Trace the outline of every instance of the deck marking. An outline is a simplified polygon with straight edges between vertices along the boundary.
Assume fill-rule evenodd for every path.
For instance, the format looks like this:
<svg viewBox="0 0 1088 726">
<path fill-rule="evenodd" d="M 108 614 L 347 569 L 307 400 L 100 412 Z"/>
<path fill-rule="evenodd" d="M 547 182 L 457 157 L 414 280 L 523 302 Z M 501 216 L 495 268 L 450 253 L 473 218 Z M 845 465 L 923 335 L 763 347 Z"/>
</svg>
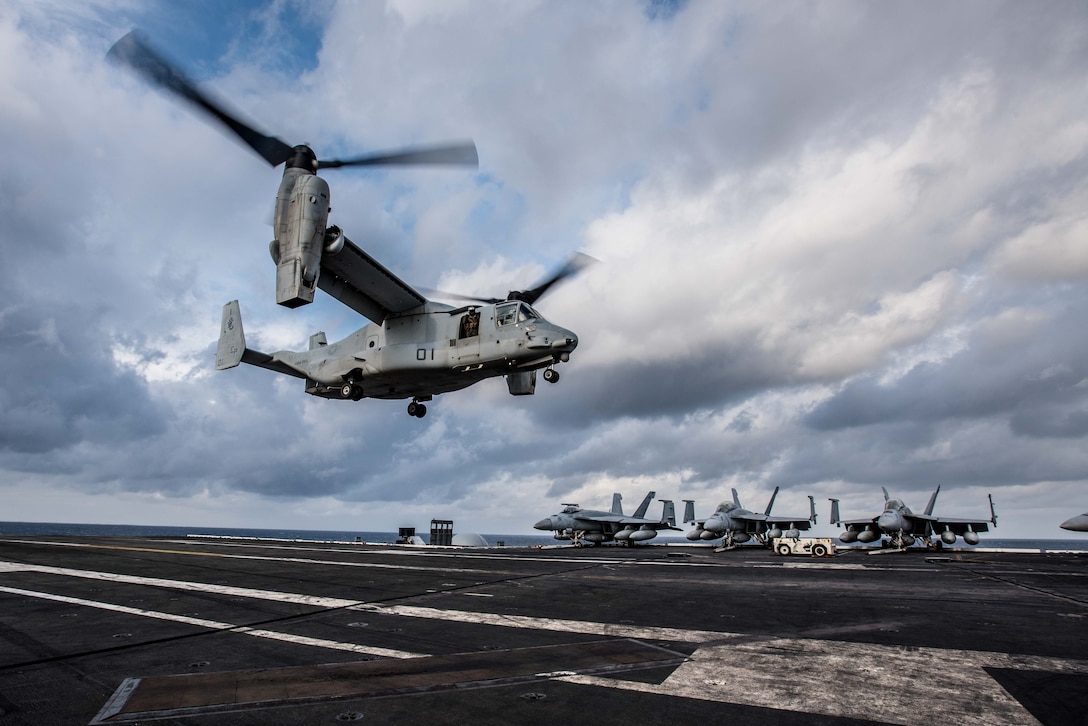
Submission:
<svg viewBox="0 0 1088 726">
<path fill-rule="evenodd" d="M 143 609 L 25 589 L 0 586 L 0 592 L 88 607 L 127 614 L 181 623 L 218 631 L 225 631 L 296 644 L 339 650 L 390 658 L 411 658 L 426 655 L 403 651 L 314 638 L 247 626 L 240 626 L 212 620 Z"/>
<path fill-rule="evenodd" d="M 660 640 L 702 643 L 740 637 L 738 633 L 608 623 L 486 613 L 412 606 L 392 606 L 361 604 L 348 609 L 420 618 L 526 629 L 557 631 L 649 640 Z"/>
<path fill-rule="evenodd" d="M 67 547 L 171 554 L 191 556 L 285 562 L 302 564 L 408 570 L 431 572 L 479 573 L 484 571 L 468 568 L 425 567 L 421 566 L 362 562 L 319 560 L 301 558 L 279 557 L 206 552 L 113 545 L 104 545 L 84 543 L 51 541 L 3 540 L 9 542 L 40 545 L 47 545 Z"/>
<path fill-rule="evenodd" d="M 38 572 L 63 576 L 166 588 L 170 589 L 203 592 L 312 606 L 322 608 L 340 608 L 359 604 L 363 601 L 239 587 L 224 585 L 139 576 L 39 565 L 6 562 L 0 561 L 0 573 L 22 571 Z"/>
</svg>

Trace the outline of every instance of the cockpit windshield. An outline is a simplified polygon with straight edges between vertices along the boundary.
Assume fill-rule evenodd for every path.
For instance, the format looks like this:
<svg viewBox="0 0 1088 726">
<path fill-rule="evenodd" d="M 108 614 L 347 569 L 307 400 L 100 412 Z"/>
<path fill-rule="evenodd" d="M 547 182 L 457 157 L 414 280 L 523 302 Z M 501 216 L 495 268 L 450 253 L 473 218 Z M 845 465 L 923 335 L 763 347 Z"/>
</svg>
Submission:
<svg viewBox="0 0 1088 726">
<path fill-rule="evenodd" d="M 519 302 L 508 302 L 496 306 L 496 326 L 513 325 L 541 317 L 533 308 L 526 303 L 518 301 Z"/>
<path fill-rule="evenodd" d="M 574 504 L 567 504 L 561 513 L 566 514 L 571 514 L 576 513 L 581 511 L 581 509 L 578 505 Z"/>
<path fill-rule="evenodd" d="M 885 504 L 885 511 L 897 511 L 903 508 L 903 504 L 900 500 L 894 499 L 888 499 Z"/>
</svg>

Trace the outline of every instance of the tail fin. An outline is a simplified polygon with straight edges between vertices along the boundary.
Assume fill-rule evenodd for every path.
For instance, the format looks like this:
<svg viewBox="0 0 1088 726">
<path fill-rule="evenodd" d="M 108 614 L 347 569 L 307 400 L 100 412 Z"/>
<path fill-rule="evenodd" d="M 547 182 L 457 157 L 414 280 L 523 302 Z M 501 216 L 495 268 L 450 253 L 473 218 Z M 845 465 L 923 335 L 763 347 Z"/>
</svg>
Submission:
<svg viewBox="0 0 1088 726">
<path fill-rule="evenodd" d="M 246 349 L 244 334 L 238 301 L 234 300 L 224 305 L 222 313 L 221 330 L 217 348 L 216 363 L 216 370 L 224 370 L 238 366 L 241 361 Z"/>
<path fill-rule="evenodd" d="M 672 527 L 676 527 L 675 510 L 673 500 L 661 500 L 663 503 L 662 517 L 660 521 L 662 523 L 666 523 Z"/>
<path fill-rule="evenodd" d="M 611 510 L 612 514 L 622 515 L 622 504 L 621 506 L 622 497 L 621 493 L 617 492 L 613 494 L 613 498 Z"/>
<path fill-rule="evenodd" d="M 933 511 L 938 494 L 940 490 L 940 485 L 938 485 L 932 495 L 924 512 L 924 515 L 931 516 Z"/>
<path fill-rule="evenodd" d="M 731 490 L 734 504 L 735 503 L 738 508 L 741 508 L 741 506 L 736 488 L 732 488 Z"/>
<path fill-rule="evenodd" d="M 839 500 L 834 498 L 829 499 L 831 503 L 830 524 L 834 525 L 838 525 L 841 521 L 839 509 Z"/>
<path fill-rule="evenodd" d="M 683 522 L 686 524 L 690 522 L 694 522 L 696 518 L 694 511 L 694 500 L 683 500 L 685 504 L 684 517 Z"/>
<path fill-rule="evenodd" d="M 810 502 L 810 522 L 815 525 L 817 522 L 817 516 L 815 507 L 814 498 L 812 495 L 808 495 Z"/>
<path fill-rule="evenodd" d="M 770 515 L 775 499 L 778 493 L 780 488 L 776 486 L 769 501 L 765 511 L 765 515 Z"/>
<path fill-rule="evenodd" d="M 649 491 L 646 496 L 633 515 L 635 518 L 645 518 L 648 507 L 656 495 L 655 491 Z"/>
<path fill-rule="evenodd" d="M 881 487 L 883 494 L 885 503 L 886 502 L 890 500 L 890 496 L 886 488 L 887 487 Z"/>
<path fill-rule="evenodd" d="M 997 517 L 992 497 L 992 494 L 988 494 L 991 512 L 991 520 L 992 524 L 996 527 L 997 523 Z"/>
</svg>

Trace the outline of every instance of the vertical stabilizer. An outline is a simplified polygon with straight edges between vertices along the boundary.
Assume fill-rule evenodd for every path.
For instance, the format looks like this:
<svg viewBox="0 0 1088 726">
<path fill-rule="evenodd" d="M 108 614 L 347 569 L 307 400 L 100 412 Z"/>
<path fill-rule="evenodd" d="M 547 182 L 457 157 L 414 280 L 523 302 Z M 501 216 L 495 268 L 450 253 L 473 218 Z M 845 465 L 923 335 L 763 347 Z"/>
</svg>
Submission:
<svg viewBox="0 0 1088 726">
<path fill-rule="evenodd" d="M 992 496 L 992 494 L 988 494 L 989 503 L 990 503 L 991 516 L 991 520 L 992 524 L 996 527 L 997 521 L 997 517 Z"/>
<path fill-rule="evenodd" d="M 817 522 L 817 516 L 815 508 L 814 498 L 812 495 L 808 495 L 810 503 L 810 522 L 815 525 Z"/>
<path fill-rule="evenodd" d="M 776 486 L 771 496 L 765 511 L 765 515 L 770 515 L 775 500 L 780 488 Z"/>
<path fill-rule="evenodd" d="M 694 500 L 683 500 L 685 505 L 683 522 L 686 524 L 695 521 L 694 504 Z"/>
<path fill-rule="evenodd" d="M 245 352 L 245 341 L 238 300 L 234 300 L 225 304 L 222 311 L 221 328 L 216 357 L 216 370 L 225 370 L 239 365 Z"/>
<path fill-rule="evenodd" d="M 891 499 L 886 487 L 881 487 L 883 493 L 884 499 L 885 503 L 886 502 Z"/>
<path fill-rule="evenodd" d="M 612 514 L 622 515 L 622 504 L 621 506 L 622 497 L 621 493 L 617 492 L 613 494 L 613 498 L 611 510 Z"/>
<path fill-rule="evenodd" d="M 829 499 L 831 503 L 830 524 L 835 525 L 840 524 L 841 520 L 839 509 L 839 500 L 834 498 Z"/>
<path fill-rule="evenodd" d="M 739 500 L 739 496 L 736 488 L 732 488 L 731 491 L 734 504 L 739 508 L 742 508 Z"/>
<path fill-rule="evenodd" d="M 637 518 L 645 518 L 649 506 L 656 494 L 654 491 L 649 491 L 635 512 L 633 516 Z"/>
<path fill-rule="evenodd" d="M 934 509 L 936 500 L 940 490 L 940 486 L 939 484 L 931 496 L 931 497 L 924 512 L 925 516 L 932 516 L 933 510 Z"/>
<path fill-rule="evenodd" d="M 676 527 L 675 510 L 674 504 L 672 500 L 662 500 L 663 504 L 662 517 L 660 521 L 662 523 L 666 523 L 672 527 Z"/>
</svg>

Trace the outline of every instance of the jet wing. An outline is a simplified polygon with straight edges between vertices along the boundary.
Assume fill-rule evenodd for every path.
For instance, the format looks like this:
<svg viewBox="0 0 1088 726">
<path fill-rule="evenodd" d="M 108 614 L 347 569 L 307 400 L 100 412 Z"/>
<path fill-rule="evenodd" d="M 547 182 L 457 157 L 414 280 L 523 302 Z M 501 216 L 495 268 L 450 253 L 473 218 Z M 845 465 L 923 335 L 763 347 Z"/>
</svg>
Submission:
<svg viewBox="0 0 1088 726">
<path fill-rule="evenodd" d="M 799 530 L 809 530 L 812 524 L 808 518 L 792 518 L 773 516 L 767 517 L 765 521 L 768 527 L 781 526 L 785 525 L 790 526 Z"/>
<path fill-rule="evenodd" d="M 985 532 L 989 531 L 990 520 L 951 519 L 945 518 L 934 518 L 932 522 L 935 532 L 939 533 L 943 531 L 947 528 L 961 537 L 966 531 Z"/>
<path fill-rule="evenodd" d="M 373 322 L 380 323 L 391 314 L 402 313 L 423 305 L 428 301 L 422 295 L 400 279 L 364 251 L 345 238 L 343 248 L 336 254 L 325 253 L 322 257 L 318 287 Z"/>
</svg>

